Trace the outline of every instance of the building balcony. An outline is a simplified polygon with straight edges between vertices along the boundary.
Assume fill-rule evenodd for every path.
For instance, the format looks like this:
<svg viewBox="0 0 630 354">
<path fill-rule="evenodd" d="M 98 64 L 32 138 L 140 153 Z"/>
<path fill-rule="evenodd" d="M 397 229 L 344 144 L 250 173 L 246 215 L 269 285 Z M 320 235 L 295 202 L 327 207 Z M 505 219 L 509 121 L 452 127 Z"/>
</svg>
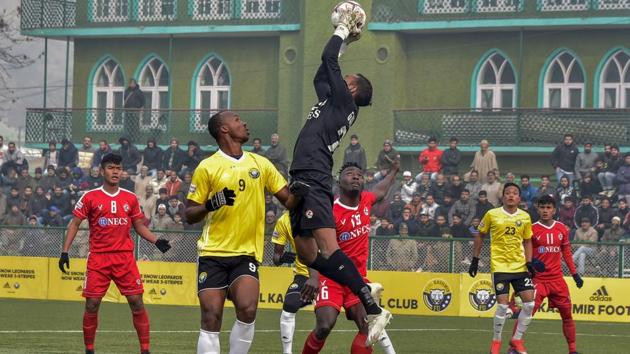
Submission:
<svg viewBox="0 0 630 354">
<path fill-rule="evenodd" d="M 372 18 L 368 29 L 377 30 L 414 31 L 423 30 L 445 30 L 493 28 L 497 29 L 534 27 L 583 26 L 617 27 L 630 24 L 630 0 L 396 0 L 374 0 L 371 13 Z"/>
<path fill-rule="evenodd" d="M 476 150 L 481 139 L 487 139 L 495 149 L 506 152 L 529 153 L 548 153 L 561 141 L 564 134 L 569 133 L 573 134 L 577 143 L 591 142 L 596 145 L 613 144 L 626 147 L 630 147 L 630 109 L 585 109 L 577 110 L 561 109 L 557 110 L 539 109 L 482 110 L 472 109 L 432 110 L 394 110 L 394 130 L 393 135 L 396 146 L 403 151 L 419 151 L 425 148 L 427 139 L 432 136 L 436 137 L 441 145 L 447 145 L 450 137 L 457 137 L 465 150 Z"/>
<path fill-rule="evenodd" d="M 62 0 L 21 0 L 21 30 L 24 35 L 53 37 L 58 36 L 75 36 L 176 35 L 207 33 L 244 32 L 271 32 L 299 30 L 300 18 L 300 2 L 291 0 L 84 0 L 80 1 Z"/>
<path fill-rule="evenodd" d="M 25 142 L 29 147 L 38 148 L 47 148 L 50 141 L 59 143 L 62 139 L 67 138 L 76 143 L 80 142 L 84 136 L 91 136 L 94 142 L 104 139 L 110 143 L 116 144 L 121 136 L 126 136 L 131 141 L 141 147 L 150 139 L 155 139 L 158 145 L 168 145 L 171 138 L 175 137 L 184 143 L 190 140 L 194 140 L 204 147 L 214 143 L 207 130 L 207 121 L 217 111 L 199 110 L 134 110 L 112 109 L 50 109 L 30 108 L 26 111 Z M 278 114 L 277 109 L 269 110 L 235 110 L 247 124 L 252 138 L 259 137 L 266 139 L 277 130 Z"/>
</svg>

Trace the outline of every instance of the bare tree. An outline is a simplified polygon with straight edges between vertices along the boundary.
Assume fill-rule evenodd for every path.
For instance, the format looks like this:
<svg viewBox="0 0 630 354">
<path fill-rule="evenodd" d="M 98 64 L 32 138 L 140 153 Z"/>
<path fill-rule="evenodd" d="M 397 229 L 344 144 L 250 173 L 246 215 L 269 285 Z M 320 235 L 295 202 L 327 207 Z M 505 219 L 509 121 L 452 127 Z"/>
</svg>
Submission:
<svg viewBox="0 0 630 354">
<path fill-rule="evenodd" d="M 0 110 L 5 110 L 8 103 L 15 103 L 19 98 L 10 84 L 11 72 L 31 65 L 44 54 L 41 52 L 34 57 L 21 52 L 20 47 L 23 43 L 30 42 L 34 39 L 20 35 L 20 11 L 18 5 L 11 9 L 4 9 L 0 14 Z"/>
</svg>

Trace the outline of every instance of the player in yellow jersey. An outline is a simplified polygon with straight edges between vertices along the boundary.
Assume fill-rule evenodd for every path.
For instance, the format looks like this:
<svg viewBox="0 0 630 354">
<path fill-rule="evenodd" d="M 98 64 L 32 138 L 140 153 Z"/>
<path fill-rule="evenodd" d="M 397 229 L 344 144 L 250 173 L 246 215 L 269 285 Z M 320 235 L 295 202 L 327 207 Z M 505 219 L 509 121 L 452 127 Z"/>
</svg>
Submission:
<svg viewBox="0 0 630 354">
<path fill-rule="evenodd" d="M 509 291 L 510 283 L 523 302 L 523 308 L 520 314 L 518 327 L 510 343 L 517 353 L 526 353 L 523 344 L 522 337 L 531 320 L 534 304 L 534 286 L 531 280 L 535 274 L 535 270 L 532 264 L 532 240 L 531 220 L 528 213 L 518 208 L 521 199 L 520 194 L 520 189 L 516 184 L 506 183 L 503 189 L 503 206 L 489 210 L 484 216 L 478 228 L 479 232 L 474 238 L 473 259 L 469 269 L 470 276 L 475 277 L 478 270 L 479 257 L 483 243 L 482 236 L 490 235 L 491 249 L 490 259 L 493 284 L 497 297 L 497 308 L 494 318 L 494 334 L 491 349 L 491 354 L 499 354 L 501 347 L 501 338 L 502 330 L 506 320 L 506 314 L 509 307 Z"/>
<path fill-rule="evenodd" d="M 236 319 L 231 331 L 229 354 L 239 354 L 248 353 L 254 334 L 254 326 L 259 296 L 258 267 L 263 255 L 265 207 L 264 193 L 267 188 L 286 208 L 293 209 L 299 200 L 290 192 L 285 179 L 265 157 L 241 150 L 243 145 L 250 138 L 247 126 L 235 112 L 223 111 L 212 116 L 208 123 L 208 130 L 219 146 L 219 151 L 201 162 L 195 171 L 187 198 L 188 204 L 186 211 L 187 221 L 192 224 L 203 220 L 205 224 L 198 242 L 198 294 L 201 310 L 201 327 L 197 349 L 198 354 L 220 353 L 219 335 L 225 299 L 229 298 L 235 305 Z"/>
<path fill-rule="evenodd" d="M 294 279 L 288 288 L 284 298 L 283 307 L 280 320 L 280 328 L 281 340 L 283 348 L 282 354 L 292 354 L 292 345 L 295 328 L 295 316 L 299 309 L 312 303 L 318 292 L 319 283 L 319 279 L 317 271 L 310 269 L 297 257 L 295 252 L 296 248 L 291 227 L 291 222 L 288 210 L 278 220 L 273 233 L 272 240 L 274 247 L 273 264 L 278 265 L 285 263 L 288 264 L 294 263 Z M 285 245 L 290 244 L 290 250 L 285 252 Z"/>
</svg>

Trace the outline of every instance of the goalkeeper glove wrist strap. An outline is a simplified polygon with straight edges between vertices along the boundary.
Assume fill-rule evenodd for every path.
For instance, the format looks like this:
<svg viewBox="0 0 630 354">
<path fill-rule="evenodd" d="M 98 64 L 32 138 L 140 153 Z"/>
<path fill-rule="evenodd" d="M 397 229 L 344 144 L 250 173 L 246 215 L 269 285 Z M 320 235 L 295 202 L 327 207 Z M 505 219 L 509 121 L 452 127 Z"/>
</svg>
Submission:
<svg viewBox="0 0 630 354">
<path fill-rule="evenodd" d="M 345 25 L 341 24 L 337 26 L 333 34 L 339 37 L 343 40 L 345 41 L 348 37 L 350 33 L 349 29 L 348 29 Z"/>
</svg>

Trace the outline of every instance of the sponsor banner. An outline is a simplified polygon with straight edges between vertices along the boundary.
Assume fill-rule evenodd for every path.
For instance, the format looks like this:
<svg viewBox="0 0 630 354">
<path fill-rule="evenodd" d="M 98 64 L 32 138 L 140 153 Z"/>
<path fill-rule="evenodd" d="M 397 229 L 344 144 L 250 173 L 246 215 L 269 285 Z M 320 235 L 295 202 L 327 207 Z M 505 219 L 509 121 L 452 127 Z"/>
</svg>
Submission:
<svg viewBox="0 0 630 354">
<path fill-rule="evenodd" d="M 47 299 L 48 271 L 48 259 L 36 257 L 14 257 L 4 256 L 0 258 L 0 297 L 16 298 Z"/>
<path fill-rule="evenodd" d="M 382 283 L 384 290 L 381 300 L 381 305 L 395 314 L 426 315 L 451 316 L 457 316 L 459 312 L 459 286 L 460 274 L 433 273 L 393 272 L 383 271 L 372 271 L 367 274 L 370 281 Z"/>
<path fill-rule="evenodd" d="M 65 273 L 61 272 L 58 266 L 58 259 L 54 258 L 48 258 L 48 299 L 53 300 L 80 301 L 84 301 L 82 293 L 85 282 L 85 278 L 87 259 L 70 258 L 70 269 Z M 118 302 L 121 296 L 118 290 L 112 281 L 103 301 L 114 302 Z"/>
<path fill-rule="evenodd" d="M 143 298 L 145 303 L 150 304 L 193 305 L 198 305 L 197 292 L 197 286 L 196 265 L 192 263 L 158 262 L 139 261 L 138 266 L 144 286 L 144 293 Z M 120 302 L 126 302 L 126 298 L 122 297 Z"/>
<path fill-rule="evenodd" d="M 491 278 L 489 274 L 478 274 L 475 278 L 471 278 L 468 274 L 461 274 L 461 279 L 459 295 L 460 301 L 459 315 L 469 317 L 493 317 L 496 309 L 496 295 L 492 283 Z"/>
<path fill-rule="evenodd" d="M 630 298 L 628 295 L 628 289 L 630 286 L 630 279 L 608 278 L 585 278 L 583 287 L 579 290 L 571 277 L 565 277 L 571 296 L 573 317 L 575 320 L 594 321 L 617 322 L 630 322 Z M 555 308 L 550 308 L 547 300 L 545 300 L 536 314 L 535 318 L 556 319 L 560 319 L 559 313 Z"/>
</svg>

